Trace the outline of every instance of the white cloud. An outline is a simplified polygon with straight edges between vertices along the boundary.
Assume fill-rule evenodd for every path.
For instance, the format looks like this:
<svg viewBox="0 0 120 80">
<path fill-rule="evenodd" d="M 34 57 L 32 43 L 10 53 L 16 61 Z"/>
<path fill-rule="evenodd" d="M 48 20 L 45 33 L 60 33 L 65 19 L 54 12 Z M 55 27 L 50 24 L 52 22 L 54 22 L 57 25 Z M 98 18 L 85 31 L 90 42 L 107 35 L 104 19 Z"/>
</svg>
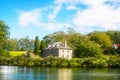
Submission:
<svg viewBox="0 0 120 80">
<path fill-rule="evenodd" d="M 54 8 L 52 14 L 51 12 L 48 16 L 48 18 L 51 20 L 55 19 L 57 15 L 61 9 L 62 8 L 62 4 L 57 4 Z"/>
<path fill-rule="evenodd" d="M 69 6 L 68 5 L 66 9 L 69 10 L 76 10 L 78 8 L 76 6 L 72 5 Z"/>
<path fill-rule="evenodd" d="M 36 10 L 28 11 L 19 11 L 19 24 L 23 26 L 27 26 L 31 23 L 34 24 L 38 23 L 41 16 L 40 9 L 34 9 Z"/>
<path fill-rule="evenodd" d="M 58 4 L 76 4 L 81 3 L 82 0 L 55 0 L 55 3 Z"/>
<path fill-rule="evenodd" d="M 41 28 L 45 28 L 44 29 L 53 31 L 56 30 L 60 29 L 63 25 L 59 22 L 54 21 L 53 18 L 55 18 L 55 17 L 59 11 L 59 10 L 61 6 L 57 7 L 59 8 L 55 8 L 55 12 L 54 10 L 53 15 L 51 15 L 51 21 L 47 20 L 45 21 L 47 22 L 42 22 L 41 18 L 42 19 L 45 17 L 41 14 L 45 11 L 44 10 L 36 9 L 29 11 L 19 11 L 19 24 L 22 26 L 29 26 L 31 24 L 35 24 L 33 25 L 37 26 Z"/>
<path fill-rule="evenodd" d="M 77 26 L 77 27 L 80 26 L 79 28 L 80 28 L 84 29 L 83 28 L 87 30 L 86 26 L 87 27 L 94 28 L 96 26 L 103 28 L 107 30 L 115 30 L 119 29 L 120 23 L 120 8 L 114 9 L 114 6 L 111 6 L 103 3 L 106 1 L 110 1 L 108 0 L 95 0 L 90 2 L 90 0 L 84 0 L 84 2 L 83 0 L 84 4 L 91 6 L 87 9 L 83 11 L 80 11 L 80 10 L 75 14 L 75 18 L 73 20 L 73 24 Z"/>
<path fill-rule="evenodd" d="M 47 30 L 53 31 L 58 30 L 64 26 L 60 23 L 58 22 L 46 22 L 48 23 L 38 22 L 40 23 L 36 25 L 40 27 L 41 27 Z"/>
<path fill-rule="evenodd" d="M 82 0 L 55 0 L 55 1 L 52 5 L 48 6 L 49 7 L 44 9 L 46 10 L 36 9 L 29 11 L 20 11 L 19 14 L 19 23 L 23 26 L 27 26 L 31 23 L 48 30 L 57 30 L 62 28 L 65 27 L 69 26 L 70 27 L 74 25 L 75 26 L 76 26 L 75 28 L 82 30 L 80 31 L 89 32 L 86 30 L 88 30 L 92 31 L 96 26 L 105 29 L 110 29 L 115 30 L 120 29 L 119 27 L 120 25 L 120 9 L 119 7 L 115 8 L 116 4 L 119 6 L 117 0 L 116 1 L 114 0 Z M 76 14 L 71 14 L 74 15 L 73 18 L 69 18 L 71 19 L 66 21 L 67 22 L 62 23 L 62 21 L 60 22 L 57 21 L 57 15 L 61 12 L 64 7 L 67 10 L 75 10 L 77 11 Z M 81 8 L 77 7 L 80 3 L 81 4 L 88 6 L 88 8 L 83 10 L 78 10 Z M 103 4 L 107 1 L 112 1 L 112 3 L 115 3 L 111 5 L 107 4 Z M 46 20 L 45 22 L 43 21 L 42 23 L 42 18 L 43 20 L 45 15 Z M 44 14 L 44 12 L 47 12 L 44 16 L 41 14 Z M 63 18 L 64 20 L 64 15 Z M 71 15 L 69 16 L 71 17 Z M 119 0 L 118 1 L 120 2 Z M 50 7 L 51 6 L 53 7 Z"/>
</svg>

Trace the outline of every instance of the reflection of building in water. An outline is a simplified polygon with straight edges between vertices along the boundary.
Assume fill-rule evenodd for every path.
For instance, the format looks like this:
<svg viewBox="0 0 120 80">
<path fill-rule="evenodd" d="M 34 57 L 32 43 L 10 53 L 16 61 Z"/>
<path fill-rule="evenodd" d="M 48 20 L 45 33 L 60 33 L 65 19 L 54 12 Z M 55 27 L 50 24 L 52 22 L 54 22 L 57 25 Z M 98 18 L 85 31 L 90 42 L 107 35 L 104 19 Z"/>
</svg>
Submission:
<svg viewBox="0 0 120 80">
<path fill-rule="evenodd" d="M 71 69 L 58 69 L 58 80 L 72 80 L 72 73 Z"/>
</svg>

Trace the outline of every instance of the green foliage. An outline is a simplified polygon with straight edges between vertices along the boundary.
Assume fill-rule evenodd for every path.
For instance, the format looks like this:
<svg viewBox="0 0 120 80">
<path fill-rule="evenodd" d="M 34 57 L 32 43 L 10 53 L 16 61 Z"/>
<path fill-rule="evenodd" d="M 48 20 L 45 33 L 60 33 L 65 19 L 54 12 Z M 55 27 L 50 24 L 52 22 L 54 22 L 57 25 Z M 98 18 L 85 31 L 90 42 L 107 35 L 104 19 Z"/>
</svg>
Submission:
<svg viewBox="0 0 120 80">
<path fill-rule="evenodd" d="M 57 31 L 59 32 L 55 32 L 51 34 L 45 36 L 43 39 L 47 44 L 50 44 L 54 42 L 64 42 L 66 38 L 66 33 L 62 31 Z"/>
<path fill-rule="evenodd" d="M 109 37 L 106 33 L 102 32 L 94 32 L 90 34 L 90 40 L 95 42 L 100 45 L 103 50 L 104 55 L 105 54 L 109 54 L 111 50 L 112 44 L 112 40 L 111 42 L 110 35 Z"/>
<path fill-rule="evenodd" d="M 112 43 L 109 36 L 107 34 L 98 32 L 99 33 L 94 33 L 90 35 L 90 40 L 93 41 L 94 41 L 100 45 L 101 45 L 101 48 L 110 48 L 112 45 Z"/>
<path fill-rule="evenodd" d="M 7 40 L 9 37 L 9 28 L 4 22 L 0 20 L 0 56 L 9 56 L 9 54 L 7 50 L 6 52 L 7 48 Z"/>
<path fill-rule="evenodd" d="M 8 51 L 1 48 L 0 49 L 0 56 L 2 56 L 9 57 L 10 55 L 10 53 Z"/>
<path fill-rule="evenodd" d="M 113 43 L 113 44 L 117 44 L 115 43 L 120 44 L 120 31 L 107 31 L 107 33 L 106 31 L 107 35 L 109 35 Z"/>
<path fill-rule="evenodd" d="M 7 49 L 11 51 L 22 51 L 33 50 L 34 48 L 34 40 L 33 39 L 29 39 L 29 36 L 24 37 L 26 38 L 21 38 L 17 40 L 18 39 L 11 38 L 7 40 Z"/>
<path fill-rule="evenodd" d="M 116 68 L 120 68 L 120 55 L 113 55 L 109 57 L 107 61 L 109 67 Z"/>
<path fill-rule="evenodd" d="M 20 38 L 17 42 L 17 49 L 15 50 L 21 50 L 22 51 L 29 50 L 33 50 L 34 46 L 34 40 L 33 39 L 29 39 L 29 36 L 26 36 L 26 38 Z"/>
<path fill-rule="evenodd" d="M 39 37 L 37 35 L 35 38 L 34 51 L 35 55 L 40 55 L 41 57 L 39 49 L 40 48 L 40 44 Z"/>
<path fill-rule="evenodd" d="M 42 40 L 40 44 L 40 45 L 41 57 L 43 53 L 43 51 L 46 47 L 47 46 L 44 40 Z"/>
<path fill-rule="evenodd" d="M 2 47 L 8 38 L 9 36 L 9 28 L 4 22 L 0 20 L 0 47 Z"/>
<path fill-rule="evenodd" d="M 31 67 L 35 66 L 40 67 L 80 67 L 87 68 L 85 67 L 98 68 L 104 68 L 108 67 L 113 68 L 120 68 L 120 55 L 115 55 L 117 56 L 113 55 L 115 56 L 105 56 L 102 58 L 91 57 L 85 58 L 75 58 L 71 59 L 61 58 L 55 58 L 51 56 L 48 57 L 43 59 L 44 58 L 31 58 L 23 56 L 7 57 L 0 56 L 0 65 L 5 65 L 20 66 L 24 66 Z"/>
<path fill-rule="evenodd" d="M 9 50 L 11 50 L 9 51 L 14 50 L 18 50 L 18 43 L 17 39 L 11 39 L 7 40 L 8 42 L 8 47 L 7 45 L 8 49 Z"/>
<path fill-rule="evenodd" d="M 82 41 L 78 41 L 75 46 L 76 47 L 75 51 L 76 55 L 74 56 L 79 57 L 100 57 L 102 55 L 102 51 L 100 47 L 101 46 L 92 41 L 86 40 Z"/>
</svg>

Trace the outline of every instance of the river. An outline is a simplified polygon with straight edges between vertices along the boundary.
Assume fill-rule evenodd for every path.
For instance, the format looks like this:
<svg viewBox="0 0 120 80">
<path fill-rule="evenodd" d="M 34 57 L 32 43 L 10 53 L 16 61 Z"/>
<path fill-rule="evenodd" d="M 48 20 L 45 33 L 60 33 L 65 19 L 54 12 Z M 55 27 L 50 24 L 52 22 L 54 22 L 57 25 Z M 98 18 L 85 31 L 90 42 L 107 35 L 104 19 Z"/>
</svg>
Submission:
<svg viewBox="0 0 120 80">
<path fill-rule="evenodd" d="M 9 66 L 0 66 L 0 80 L 120 80 L 120 69 L 110 69 L 104 68 L 106 69 L 92 69 L 90 68 L 91 69 L 87 68 L 89 69 L 75 68 L 43 68 L 37 67 L 31 68 L 25 67 Z"/>
</svg>

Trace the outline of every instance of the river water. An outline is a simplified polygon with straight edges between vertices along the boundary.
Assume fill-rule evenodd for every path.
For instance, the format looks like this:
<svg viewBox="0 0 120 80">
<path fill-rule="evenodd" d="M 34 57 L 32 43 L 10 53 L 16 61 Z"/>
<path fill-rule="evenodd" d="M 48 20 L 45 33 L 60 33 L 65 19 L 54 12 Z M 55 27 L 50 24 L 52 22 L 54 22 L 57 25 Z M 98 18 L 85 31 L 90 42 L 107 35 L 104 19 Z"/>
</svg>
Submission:
<svg viewBox="0 0 120 80">
<path fill-rule="evenodd" d="M 0 80 L 120 80 L 120 69 L 95 69 L 87 68 L 89 69 L 75 68 L 45 68 L 37 67 L 31 68 L 25 67 L 9 66 L 0 66 Z"/>
</svg>

